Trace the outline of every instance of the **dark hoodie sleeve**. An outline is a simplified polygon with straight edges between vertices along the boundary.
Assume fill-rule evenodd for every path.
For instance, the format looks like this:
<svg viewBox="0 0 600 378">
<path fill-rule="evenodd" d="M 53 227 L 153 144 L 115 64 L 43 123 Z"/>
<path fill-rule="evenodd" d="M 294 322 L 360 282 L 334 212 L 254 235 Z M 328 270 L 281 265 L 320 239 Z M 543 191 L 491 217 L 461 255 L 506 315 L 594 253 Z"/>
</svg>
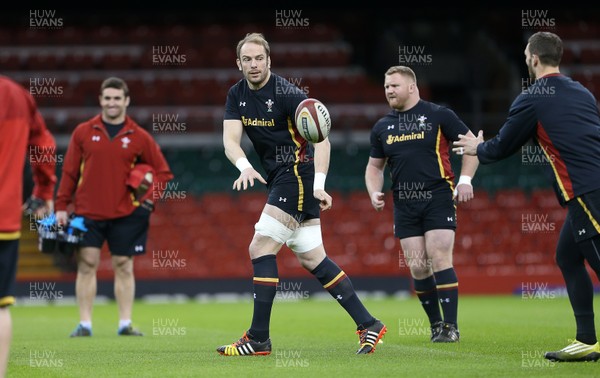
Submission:
<svg viewBox="0 0 600 378">
<path fill-rule="evenodd" d="M 477 149 L 477 155 L 481 164 L 489 164 L 503 159 L 508 157 L 514 153 L 529 140 L 534 136 L 537 124 L 537 119 L 533 103 L 525 94 L 521 94 L 515 100 L 511 106 L 508 117 L 496 136 L 480 144 Z"/>
</svg>

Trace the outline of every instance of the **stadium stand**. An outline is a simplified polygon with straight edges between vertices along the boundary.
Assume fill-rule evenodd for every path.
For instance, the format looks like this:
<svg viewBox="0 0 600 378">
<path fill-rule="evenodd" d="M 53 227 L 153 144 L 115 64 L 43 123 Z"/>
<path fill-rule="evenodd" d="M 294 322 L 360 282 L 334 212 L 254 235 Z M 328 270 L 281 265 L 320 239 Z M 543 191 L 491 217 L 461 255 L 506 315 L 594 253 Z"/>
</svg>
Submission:
<svg viewBox="0 0 600 378">
<path fill-rule="evenodd" d="M 388 29 L 368 28 L 358 20 L 371 20 L 372 13 L 344 14 L 326 20 L 312 19 L 308 29 L 280 28 L 271 19 L 244 17 L 244 22 L 206 13 L 201 22 L 178 15 L 147 20 L 141 16 L 131 22 L 111 22 L 94 16 L 67 19 L 64 26 L 55 30 L 38 30 L 26 27 L 25 15 L 0 24 L 0 66 L 3 72 L 35 90 L 55 91 L 36 95 L 47 122 L 63 149 L 74 126 L 97 113 L 98 86 L 109 75 L 121 76 L 128 82 L 133 98 L 129 113 L 158 138 L 176 177 L 169 191 L 174 198 L 162 198 L 152 219 L 148 254 L 136 261 L 136 275 L 141 279 L 204 279 L 245 278 L 251 274 L 246 248 L 266 196 L 262 189 L 240 194 L 229 191 L 237 170 L 223 157 L 220 136 L 223 106 L 228 87 L 241 78 L 235 66 L 235 44 L 247 31 L 263 31 L 271 42 L 273 69 L 328 105 L 333 121 L 332 142 L 334 146 L 328 185 L 334 196 L 334 208 L 323 215 L 325 248 L 351 276 L 399 277 L 409 275 L 397 240 L 393 239 L 391 207 L 380 213 L 373 211 L 364 189 L 364 166 L 368 158 L 368 129 L 388 110 L 381 83 L 382 73 L 388 65 L 398 64 L 398 45 L 409 44 L 426 47 L 436 61 L 436 70 L 426 66 L 417 67 L 421 97 L 450 105 L 475 130 L 484 129 L 489 136 L 497 130 L 523 78 L 522 41 L 527 31 L 506 27 L 506 19 L 518 21 L 518 13 L 498 13 L 479 18 L 485 28 L 475 30 L 471 23 L 434 22 L 444 15 L 431 12 L 431 23 L 383 14 L 372 25 L 391 25 Z M 459 224 L 454 257 L 463 292 L 510 292 L 526 278 L 542 277 L 546 282 L 562 282 L 553 260 L 554 247 L 564 216 L 537 165 L 525 164 L 518 155 L 494 166 L 481 166 L 473 183 L 478 190 L 474 201 L 458 207 Z M 557 29 L 565 40 L 565 71 L 600 95 L 600 27 L 588 22 L 574 22 Z M 20 282 L 32 277 L 73 280 L 72 264 L 64 259 L 51 264 L 32 253 L 32 243 L 24 243 L 19 272 Z M 279 255 L 281 276 L 306 276 L 288 250 Z M 110 263 L 103 263 L 98 273 L 100 280 L 112 278 Z M 166 128 L 162 117 L 172 117 L 169 126 L 181 126 L 176 130 Z"/>
</svg>

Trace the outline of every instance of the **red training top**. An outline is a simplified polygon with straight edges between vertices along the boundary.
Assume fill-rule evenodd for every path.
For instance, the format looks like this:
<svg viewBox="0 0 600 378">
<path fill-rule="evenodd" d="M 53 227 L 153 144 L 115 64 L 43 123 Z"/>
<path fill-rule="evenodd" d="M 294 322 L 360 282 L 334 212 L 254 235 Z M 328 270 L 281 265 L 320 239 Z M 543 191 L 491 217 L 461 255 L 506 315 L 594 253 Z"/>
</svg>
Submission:
<svg viewBox="0 0 600 378">
<path fill-rule="evenodd" d="M 64 161 L 62 175 L 55 203 L 56 211 L 67 210 L 68 205 L 73 201 L 75 213 L 95 220 L 104 220 L 122 217 L 131 214 L 139 204 L 135 199 L 133 193 L 125 183 L 135 163 L 144 163 L 154 167 L 155 175 L 152 189 L 154 194 L 150 199 L 159 198 L 166 185 L 173 177 L 167 162 L 154 138 L 127 115 L 122 129 L 112 140 L 102 122 L 101 115 L 97 116 L 77 126 L 71 137 Z"/>
<path fill-rule="evenodd" d="M 0 133 L 0 240 L 14 240 L 19 238 L 22 223 L 23 185 L 25 160 L 28 156 L 33 175 L 34 184 L 33 195 L 44 200 L 49 200 L 53 198 L 56 181 L 55 169 L 56 165 L 56 146 L 54 138 L 47 128 L 44 120 L 38 110 L 34 99 L 28 91 L 20 85 L 4 75 L 0 77 Z"/>
</svg>

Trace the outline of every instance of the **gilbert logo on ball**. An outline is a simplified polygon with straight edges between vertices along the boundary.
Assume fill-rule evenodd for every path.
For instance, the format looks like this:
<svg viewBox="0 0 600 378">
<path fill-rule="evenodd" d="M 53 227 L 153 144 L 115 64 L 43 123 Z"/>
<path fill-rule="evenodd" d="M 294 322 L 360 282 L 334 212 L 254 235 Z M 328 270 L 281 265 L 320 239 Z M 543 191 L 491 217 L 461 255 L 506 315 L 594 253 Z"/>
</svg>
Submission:
<svg viewBox="0 0 600 378">
<path fill-rule="evenodd" d="M 307 98 L 300 103 L 297 108 L 295 114 L 296 127 L 301 136 L 308 141 L 313 143 L 317 143 L 322 141 L 329 136 L 331 125 L 331 118 L 328 110 L 322 102 L 313 98 Z"/>
</svg>

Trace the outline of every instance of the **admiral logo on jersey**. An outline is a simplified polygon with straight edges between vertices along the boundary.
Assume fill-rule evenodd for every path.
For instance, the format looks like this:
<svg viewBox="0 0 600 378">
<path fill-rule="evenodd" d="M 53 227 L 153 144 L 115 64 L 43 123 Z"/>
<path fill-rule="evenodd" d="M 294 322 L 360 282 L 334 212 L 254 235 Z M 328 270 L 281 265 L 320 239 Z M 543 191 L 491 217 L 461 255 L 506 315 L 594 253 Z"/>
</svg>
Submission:
<svg viewBox="0 0 600 378">
<path fill-rule="evenodd" d="M 446 107 L 440 106 L 421 99 L 413 108 L 404 112 L 392 111 L 378 121 L 374 126 L 371 132 L 371 149 L 370 156 L 377 158 L 383 158 L 388 157 L 388 165 L 391 170 L 393 190 L 398 194 L 402 182 L 417 182 L 422 184 L 424 192 L 432 193 L 438 190 L 450 190 L 454 177 L 449 156 L 450 141 L 457 140 L 459 134 L 466 134 L 469 130 L 453 111 Z"/>
<path fill-rule="evenodd" d="M 389 145 L 394 143 L 407 141 L 412 140 L 421 139 L 425 139 L 425 132 L 423 131 L 419 133 L 414 132 L 408 135 L 404 134 L 402 135 L 388 135 L 386 142 Z"/>
<path fill-rule="evenodd" d="M 243 126 L 257 126 L 261 127 L 262 126 L 271 127 L 275 126 L 275 120 L 273 119 L 265 120 L 264 118 L 260 119 L 254 118 L 247 118 L 243 116 L 241 118 Z"/>
<path fill-rule="evenodd" d="M 314 148 L 299 135 L 292 118 L 299 103 L 308 97 L 292 83 L 271 72 L 271 78 L 262 88 L 255 90 L 248 88 L 247 80 L 243 79 L 229 89 L 226 105 L 224 120 L 240 120 L 248 137 L 252 143 L 261 160 L 261 164 L 267 175 L 267 182 L 273 182 L 279 173 L 284 174 L 290 167 L 300 164 L 310 163 L 314 157 Z"/>
</svg>

